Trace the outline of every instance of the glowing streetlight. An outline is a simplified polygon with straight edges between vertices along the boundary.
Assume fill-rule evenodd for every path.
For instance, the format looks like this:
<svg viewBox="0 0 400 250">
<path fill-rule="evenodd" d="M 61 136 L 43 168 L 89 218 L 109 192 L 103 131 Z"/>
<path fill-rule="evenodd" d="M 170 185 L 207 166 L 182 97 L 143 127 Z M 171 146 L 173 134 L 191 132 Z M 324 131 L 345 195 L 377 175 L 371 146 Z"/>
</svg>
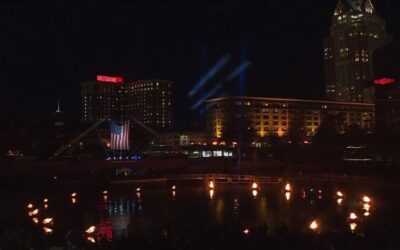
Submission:
<svg viewBox="0 0 400 250">
<path fill-rule="evenodd" d="M 337 197 L 343 197 L 344 196 L 342 192 L 341 191 L 337 191 L 336 194 Z"/>
<path fill-rule="evenodd" d="M 108 193 L 107 189 L 106 191 L 105 189 L 102 193 L 103 195 L 107 195 Z"/>
<path fill-rule="evenodd" d="M 365 203 L 367 204 L 363 204 L 363 208 L 365 211 L 369 211 L 371 206 L 369 205 L 371 204 Z"/>
<path fill-rule="evenodd" d="M 77 195 L 76 191 L 75 193 L 74 191 L 71 195 L 71 197 L 76 197 Z"/>
<path fill-rule="evenodd" d="M 39 222 L 38 218 L 34 217 L 33 219 L 32 217 L 32 221 L 36 224 L 40 223 Z"/>
<path fill-rule="evenodd" d="M 253 182 L 252 187 L 252 189 L 258 189 L 258 184 L 255 182 Z"/>
<path fill-rule="evenodd" d="M 49 200 L 46 198 L 42 201 L 45 203 L 48 203 Z"/>
<path fill-rule="evenodd" d="M 171 190 L 176 190 L 176 186 L 174 184 L 171 188 Z"/>
<path fill-rule="evenodd" d="M 246 228 L 246 229 L 243 230 L 243 233 L 247 235 L 248 234 L 250 233 L 250 230 Z"/>
<path fill-rule="evenodd" d="M 27 206 L 27 208 L 32 209 L 33 208 L 33 204 L 31 203 L 30 202 Z"/>
</svg>

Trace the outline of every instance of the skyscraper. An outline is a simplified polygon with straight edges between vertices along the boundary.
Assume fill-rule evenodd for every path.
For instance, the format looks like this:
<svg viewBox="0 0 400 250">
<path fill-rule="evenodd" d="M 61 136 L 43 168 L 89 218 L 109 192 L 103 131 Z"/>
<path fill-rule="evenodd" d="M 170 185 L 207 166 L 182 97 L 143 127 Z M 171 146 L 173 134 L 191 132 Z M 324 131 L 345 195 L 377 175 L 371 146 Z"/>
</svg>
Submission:
<svg viewBox="0 0 400 250">
<path fill-rule="evenodd" d="M 372 86 L 373 82 L 372 62 L 371 58 L 374 50 L 386 44 L 388 38 L 386 32 L 384 19 L 377 15 L 371 0 L 339 0 L 332 19 L 332 24 L 330 30 L 330 36 L 324 39 L 325 82 L 325 93 L 328 100 L 338 101 L 361 102 L 373 102 L 373 96 L 366 91 L 367 86 Z"/>
<path fill-rule="evenodd" d="M 145 125 L 160 132 L 164 132 L 170 129 L 172 125 L 171 104 L 172 95 L 171 90 L 172 82 L 164 80 L 142 80 L 128 83 L 126 90 L 127 90 L 127 111 L 130 118 L 134 118 L 140 121 Z"/>
<path fill-rule="evenodd" d="M 144 80 L 132 82 L 124 82 L 122 77 L 103 76 L 99 74 L 96 81 L 86 82 L 82 83 L 82 121 L 85 123 L 99 121 L 105 119 L 110 119 L 118 122 L 122 122 L 126 120 L 134 120 L 139 121 L 148 127 L 160 132 L 168 131 L 172 127 L 171 103 L 172 93 L 171 95 L 172 82 L 164 80 Z"/>
</svg>

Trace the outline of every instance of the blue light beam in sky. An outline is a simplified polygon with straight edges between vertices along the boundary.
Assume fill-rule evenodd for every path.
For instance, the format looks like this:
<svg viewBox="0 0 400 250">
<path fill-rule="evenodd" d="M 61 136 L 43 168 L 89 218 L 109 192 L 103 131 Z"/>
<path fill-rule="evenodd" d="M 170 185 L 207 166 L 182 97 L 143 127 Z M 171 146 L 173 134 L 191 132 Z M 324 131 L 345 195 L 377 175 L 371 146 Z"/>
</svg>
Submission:
<svg viewBox="0 0 400 250">
<path fill-rule="evenodd" d="M 241 64 L 233 71 L 232 72 L 232 73 L 227 76 L 225 80 L 226 82 L 230 82 L 231 81 L 238 76 L 239 76 L 240 73 L 248 68 L 248 67 L 253 63 L 249 61 L 245 61 L 245 62 Z"/>
<path fill-rule="evenodd" d="M 229 54 L 225 54 L 208 72 L 204 75 L 196 85 L 192 88 L 188 94 L 188 96 L 189 98 L 196 94 L 202 86 L 206 84 L 208 80 L 209 80 L 217 74 L 230 60 L 230 56 Z"/>
<path fill-rule="evenodd" d="M 214 87 L 204 96 L 194 104 L 191 108 L 192 111 L 196 109 L 206 100 L 212 96 L 218 91 L 222 88 L 222 84 L 220 83 L 218 84 Z"/>
</svg>

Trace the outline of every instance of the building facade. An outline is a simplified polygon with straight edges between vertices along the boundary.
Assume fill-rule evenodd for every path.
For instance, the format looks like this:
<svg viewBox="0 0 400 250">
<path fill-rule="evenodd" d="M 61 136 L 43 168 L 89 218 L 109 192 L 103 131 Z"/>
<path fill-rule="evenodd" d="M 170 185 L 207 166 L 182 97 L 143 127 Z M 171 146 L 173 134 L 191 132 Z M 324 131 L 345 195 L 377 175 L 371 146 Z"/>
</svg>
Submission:
<svg viewBox="0 0 400 250">
<path fill-rule="evenodd" d="M 163 80 L 143 80 L 141 81 L 132 82 L 127 85 L 127 94 L 129 98 L 127 98 L 127 112 L 132 119 L 132 117 L 140 121 L 145 125 L 158 131 L 165 131 L 171 128 L 172 122 L 172 112 L 171 108 L 172 94 L 171 90 L 172 82 Z"/>
<path fill-rule="evenodd" d="M 124 82 L 122 77 L 97 76 L 97 81 L 86 82 L 82 83 L 82 89 L 81 93 L 82 103 L 82 121 L 86 123 L 99 121 L 105 119 L 110 119 L 119 122 L 127 120 L 135 120 L 139 121 L 148 127 L 157 131 L 166 131 L 170 129 L 172 125 L 171 104 L 171 92 L 172 82 L 163 80 L 147 80 L 131 82 Z"/>
<path fill-rule="evenodd" d="M 332 19 L 332 23 L 330 29 L 330 36 L 324 39 L 324 59 L 325 81 L 325 92 L 327 100 L 350 102 L 373 102 L 373 94 L 368 90 L 368 86 L 372 86 L 373 79 L 372 54 L 374 50 L 381 47 L 387 43 L 388 38 L 386 33 L 385 22 L 382 18 L 377 15 L 371 0 L 339 0 Z"/>
<path fill-rule="evenodd" d="M 375 80 L 374 79 L 375 87 L 375 92 L 376 98 L 375 102 L 376 110 L 376 128 L 377 132 L 385 132 L 386 130 L 390 130 L 394 132 L 400 132 L 400 42 L 394 42 L 375 51 L 373 55 L 373 60 Z"/>
<path fill-rule="evenodd" d="M 290 99 L 255 97 L 224 97 L 207 101 L 206 110 L 207 108 L 207 131 L 215 138 L 222 138 L 225 124 L 232 118 L 242 118 L 248 121 L 246 126 L 250 126 L 258 138 L 262 138 L 268 136 L 277 136 L 282 137 L 294 134 L 306 137 L 313 136 L 316 132 L 326 114 L 331 114 L 341 118 L 341 123 L 343 127 L 343 132 L 350 124 L 357 124 L 371 133 L 374 125 L 374 105 L 366 103 L 338 102 L 326 101 Z"/>
</svg>

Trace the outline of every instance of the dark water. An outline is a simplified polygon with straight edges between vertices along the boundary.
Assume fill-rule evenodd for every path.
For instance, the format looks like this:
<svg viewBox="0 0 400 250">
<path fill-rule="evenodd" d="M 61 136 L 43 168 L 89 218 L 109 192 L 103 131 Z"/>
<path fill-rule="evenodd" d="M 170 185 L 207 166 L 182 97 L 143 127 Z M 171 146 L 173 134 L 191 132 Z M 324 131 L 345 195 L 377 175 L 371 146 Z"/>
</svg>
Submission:
<svg viewBox="0 0 400 250">
<path fill-rule="evenodd" d="M 274 235 L 277 229 L 301 232 L 320 233 L 328 232 L 353 234 L 362 237 L 371 237 L 371 228 L 393 229 L 399 231 L 400 227 L 399 215 L 400 203 L 397 188 L 367 184 L 355 184 L 306 182 L 291 182 L 292 192 L 284 192 L 285 184 L 261 184 L 256 195 L 249 184 L 216 184 L 212 195 L 206 185 L 168 183 L 160 186 L 142 185 L 140 193 L 136 191 L 137 185 L 117 186 L 107 188 L 108 194 L 104 195 L 101 188 L 93 189 L 82 187 L 63 192 L 61 191 L 54 192 L 50 190 L 36 195 L 35 202 L 27 199 L 27 203 L 32 202 L 39 211 L 37 226 L 42 227 L 42 220 L 47 217 L 53 218 L 53 224 L 46 226 L 53 230 L 47 236 L 56 244 L 63 244 L 70 239 L 73 232 L 77 233 L 82 237 L 92 237 L 97 242 L 119 240 L 132 235 L 146 235 L 159 234 L 177 239 L 191 233 L 206 237 L 219 229 L 233 235 L 244 234 L 247 228 L 250 235 L 261 226 L 267 234 Z M 315 219 L 319 226 L 314 232 L 308 227 Z M 92 225 L 96 227 L 96 232 L 89 234 L 83 232 Z M 363 195 L 370 197 L 369 208 L 362 200 Z M 338 201 L 337 191 L 341 191 L 344 195 L 341 202 Z M 43 198 L 49 198 L 47 210 L 44 207 Z M 71 192 L 77 192 L 75 202 L 72 201 Z M 349 219 L 350 213 L 356 213 L 357 219 Z M 176 191 L 171 190 L 172 185 L 176 185 Z"/>
</svg>

